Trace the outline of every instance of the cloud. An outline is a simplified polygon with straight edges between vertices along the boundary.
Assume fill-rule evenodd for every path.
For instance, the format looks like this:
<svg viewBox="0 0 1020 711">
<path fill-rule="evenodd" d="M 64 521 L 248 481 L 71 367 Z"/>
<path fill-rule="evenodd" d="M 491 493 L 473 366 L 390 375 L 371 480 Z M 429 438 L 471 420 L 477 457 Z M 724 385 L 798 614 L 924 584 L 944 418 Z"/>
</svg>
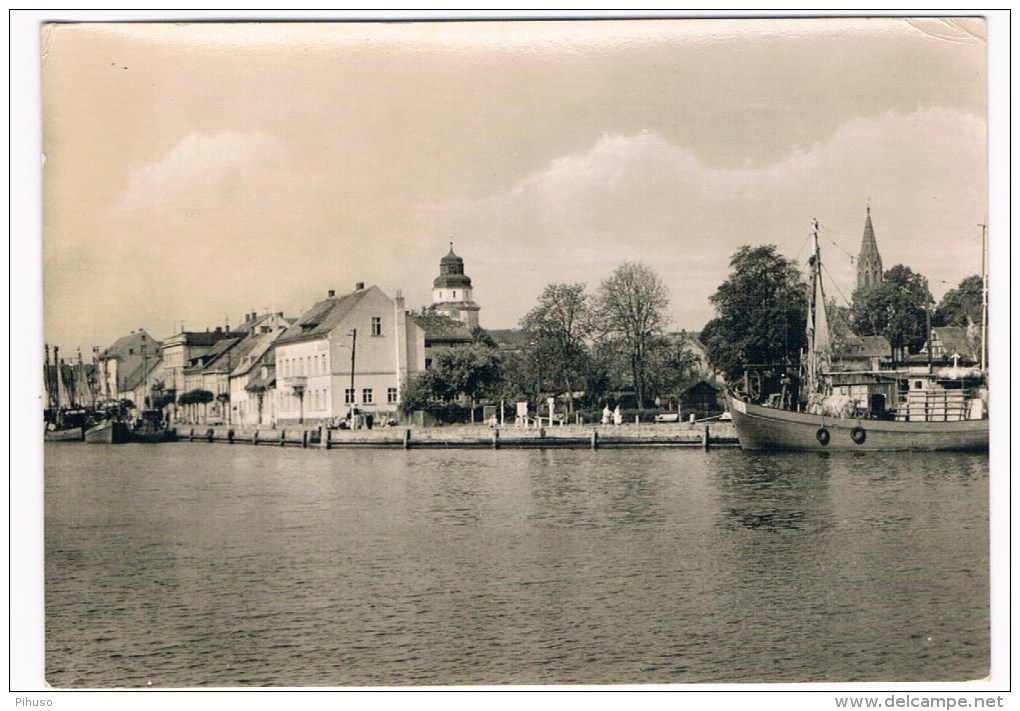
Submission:
<svg viewBox="0 0 1020 711">
<path fill-rule="evenodd" d="M 527 306 L 520 299 L 555 281 L 585 281 L 594 287 L 624 260 L 643 261 L 658 270 L 671 291 L 676 324 L 697 329 L 713 315 L 707 298 L 727 276 L 730 256 L 742 245 L 773 243 L 786 255 L 804 262 L 813 217 L 821 221 L 832 276 L 848 298 L 853 289 L 854 267 L 849 257 L 859 250 L 866 204 L 871 203 L 880 247 L 888 267 L 900 262 L 952 284 L 975 270 L 960 265 L 953 245 L 986 215 L 985 123 L 973 115 L 948 109 L 921 109 L 909 114 L 890 113 L 846 121 L 825 142 L 798 148 L 773 164 L 752 168 L 720 169 L 699 163 L 694 151 L 653 132 L 601 136 L 585 151 L 558 157 L 502 194 L 451 206 L 456 234 L 478 236 L 475 263 L 477 295 L 491 294 L 493 307 L 481 312 L 501 326 L 512 325 Z M 935 243 L 943 249 L 923 249 Z M 515 274 L 510 287 L 506 274 Z"/>
<path fill-rule="evenodd" d="M 134 167 L 129 174 L 127 187 L 115 210 L 124 213 L 136 210 L 165 209 L 194 213 L 237 202 L 244 194 L 244 189 L 253 175 L 257 175 L 281 152 L 278 139 L 258 132 L 245 133 L 226 131 L 214 134 L 190 133 L 159 160 Z"/>
</svg>

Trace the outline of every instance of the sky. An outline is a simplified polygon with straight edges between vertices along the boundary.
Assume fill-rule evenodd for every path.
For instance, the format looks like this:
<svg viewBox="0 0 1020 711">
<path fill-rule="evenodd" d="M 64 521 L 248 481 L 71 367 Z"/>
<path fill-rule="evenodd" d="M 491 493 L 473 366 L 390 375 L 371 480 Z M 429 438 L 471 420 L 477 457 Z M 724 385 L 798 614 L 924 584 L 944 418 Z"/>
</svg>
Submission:
<svg viewBox="0 0 1020 711">
<path fill-rule="evenodd" d="M 715 314 L 709 298 L 728 275 L 730 258 L 742 245 L 775 244 L 783 255 L 806 263 L 813 220 L 817 219 L 830 296 L 849 301 L 868 205 L 885 267 L 903 263 L 928 277 L 935 298 L 981 268 L 982 224 L 989 224 L 987 25 L 979 18 L 689 19 L 609 21 L 367 23 L 91 23 L 48 25 L 41 31 L 41 250 L 43 338 L 66 352 L 105 346 L 139 327 L 162 339 L 178 331 L 236 324 L 245 312 L 275 310 L 295 317 L 332 289 L 345 294 L 359 281 L 404 295 L 411 310 L 429 304 L 432 281 L 451 241 L 473 283 L 482 327 L 515 328 L 547 284 L 584 282 L 592 293 L 623 261 L 643 262 L 659 275 L 670 292 L 670 329 L 700 330 Z"/>
</svg>

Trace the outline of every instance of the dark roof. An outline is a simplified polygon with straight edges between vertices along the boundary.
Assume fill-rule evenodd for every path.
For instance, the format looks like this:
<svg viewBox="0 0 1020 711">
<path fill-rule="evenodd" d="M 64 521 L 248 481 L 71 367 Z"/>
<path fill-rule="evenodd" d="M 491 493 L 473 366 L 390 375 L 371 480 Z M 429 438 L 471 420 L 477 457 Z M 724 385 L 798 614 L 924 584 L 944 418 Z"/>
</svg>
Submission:
<svg viewBox="0 0 1020 711">
<path fill-rule="evenodd" d="M 326 336 L 340 323 L 345 316 L 351 312 L 369 291 L 378 288 L 373 286 L 366 289 L 360 289 L 340 297 L 331 297 L 319 302 L 298 317 L 294 324 L 289 327 L 276 341 L 276 345 L 283 345 Z"/>
<path fill-rule="evenodd" d="M 424 331 L 426 345 L 442 342 L 465 342 L 473 340 L 471 330 L 463 323 L 450 317 L 433 312 L 425 314 L 415 313 L 409 313 L 410 318 Z"/>
<path fill-rule="evenodd" d="M 719 392 L 722 388 L 716 384 L 703 379 L 694 382 L 681 390 L 681 395 L 684 395 L 690 392 L 698 390 L 710 389 L 714 392 Z"/>
<path fill-rule="evenodd" d="M 891 347 L 887 339 L 883 336 L 878 335 L 872 336 L 863 336 L 849 335 L 838 356 L 845 359 L 878 357 L 883 358 L 889 357 L 891 353 Z"/>
<path fill-rule="evenodd" d="M 184 345 L 191 346 L 207 347 L 213 345 L 224 338 L 233 337 L 238 337 L 244 334 L 237 332 L 231 332 L 223 331 L 220 327 L 213 331 L 191 332 L 182 332 L 170 337 L 167 341 L 176 341 L 183 337 L 182 341 Z"/>
<path fill-rule="evenodd" d="M 440 275 L 434 280 L 433 284 L 434 288 L 471 288 L 471 279 L 464 274 L 464 268 L 463 259 L 455 254 L 451 242 L 450 252 L 440 260 Z"/>
<path fill-rule="evenodd" d="M 245 387 L 246 390 L 251 391 L 255 391 L 267 389 L 273 387 L 276 381 L 275 367 L 268 367 L 266 376 L 253 378 Z"/>
<path fill-rule="evenodd" d="M 977 354 L 972 340 L 968 337 L 967 328 L 963 326 L 946 326 L 932 328 L 934 342 L 936 336 L 941 343 L 946 355 L 951 357 L 954 353 L 963 358 L 976 358 Z"/>
<path fill-rule="evenodd" d="M 488 331 L 489 334 L 497 344 L 498 346 L 506 348 L 524 348 L 529 344 L 530 338 L 525 330 L 519 329 L 497 329 Z"/>
</svg>

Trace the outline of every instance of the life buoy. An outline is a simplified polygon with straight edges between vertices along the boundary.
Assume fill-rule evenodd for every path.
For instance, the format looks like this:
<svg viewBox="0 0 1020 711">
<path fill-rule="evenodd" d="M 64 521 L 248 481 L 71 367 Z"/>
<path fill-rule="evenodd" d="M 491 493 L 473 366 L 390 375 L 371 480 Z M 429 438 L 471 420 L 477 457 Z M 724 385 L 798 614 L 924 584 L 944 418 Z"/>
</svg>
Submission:
<svg viewBox="0 0 1020 711">
<path fill-rule="evenodd" d="M 851 430 L 850 434 L 851 438 L 855 443 L 859 445 L 864 443 L 866 439 L 866 433 L 864 429 L 860 426 L 856 426 Z"/>
<path fill-rule="evenodd" d="M 821 426 L 816 432 L 816 438 L 820 444 L 824 446 L 828 444 L 830 440 L 830 434 L 827 428 Z"/>
</svg>

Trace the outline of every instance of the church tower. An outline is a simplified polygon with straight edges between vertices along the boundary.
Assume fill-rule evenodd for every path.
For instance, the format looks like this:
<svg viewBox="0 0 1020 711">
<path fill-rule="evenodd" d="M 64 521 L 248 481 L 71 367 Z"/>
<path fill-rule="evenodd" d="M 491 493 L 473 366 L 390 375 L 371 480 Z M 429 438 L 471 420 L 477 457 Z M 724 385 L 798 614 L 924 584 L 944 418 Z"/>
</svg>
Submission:
<svg viewBox="0 0 1020 711">
<path fill-rule="evenodd" d="M 870 213 L 870 206 L 868 206 L 865 226 L 857 267 L 857 288 L 875 286 L 883 281 L 883 273 L 882 261 L 878 249 Z"/>
<path fill-rule="evenodd" d="M 451 241 L 449 253 L 440 260 L 440 273 L 433 283 L 431 310 L 458 320 L 470 328 L 478 327 L 478 313 L 480 308 L 472 299 L 472 288 L 471 279 L 464 274 L 464 260 L 455 254 Z"/>
</svg>

